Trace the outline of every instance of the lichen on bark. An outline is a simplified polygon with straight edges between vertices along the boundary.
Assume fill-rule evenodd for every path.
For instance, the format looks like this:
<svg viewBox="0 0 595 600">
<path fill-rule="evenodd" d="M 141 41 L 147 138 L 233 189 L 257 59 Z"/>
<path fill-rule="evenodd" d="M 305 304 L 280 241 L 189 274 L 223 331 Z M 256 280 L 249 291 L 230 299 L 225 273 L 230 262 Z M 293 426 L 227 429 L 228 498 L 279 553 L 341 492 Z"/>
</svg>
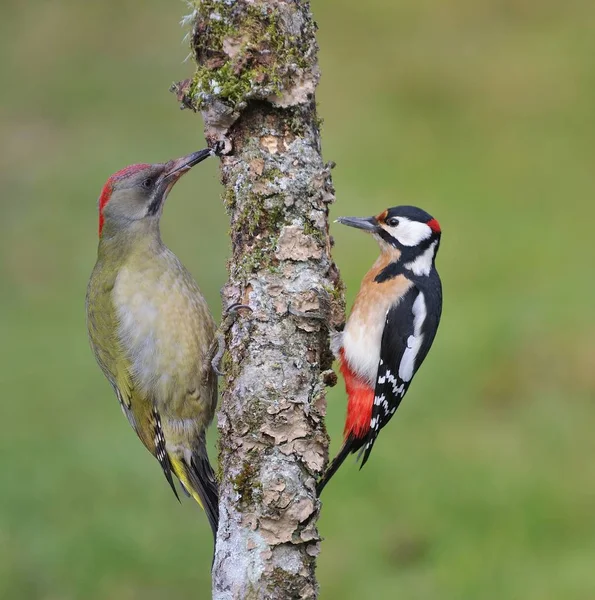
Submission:
<svg viewBox="0 0 595 600">
<path fill-rule="evenodd" d="M 328 229 L 328 205 L 335 199 L 329 165 L 322 162 L 319 125 L 314 94 L 318 78 L 316 27 L 307 2 L 283 0 L 206 0 L 193 3 L 190 41 L 197 68 L 194 77 L 175 87 L 182 104 L 202 113 L 208 141 L 225 143 L 221 164 L 224 205 L 229 215 L 232 255 L 228 263 L 229 279 L 222 292 L 224 306 L 237 302 L 251 306 L 253 312 L 236 322 L 227 340 L 226 384 L 218 417 L 220 472 L 220 524 L 213 573 L 213 597 L 220 600 L 316 598 L 318 590 L 314 570 L 320 540 L 316 526 L 319 509 L 314 482 L 321 473 L 328 454 L 328 439 L 324 425 L 325 391 L 332 361 L 326 327 L 319 321 L 294 314 L 321 311 L 320 298 L 330 299 L 329 319 L 334 326 L 343 321 L 344 310 L 341 278 L 331 258 L 331 240 Z"/>
</svg>

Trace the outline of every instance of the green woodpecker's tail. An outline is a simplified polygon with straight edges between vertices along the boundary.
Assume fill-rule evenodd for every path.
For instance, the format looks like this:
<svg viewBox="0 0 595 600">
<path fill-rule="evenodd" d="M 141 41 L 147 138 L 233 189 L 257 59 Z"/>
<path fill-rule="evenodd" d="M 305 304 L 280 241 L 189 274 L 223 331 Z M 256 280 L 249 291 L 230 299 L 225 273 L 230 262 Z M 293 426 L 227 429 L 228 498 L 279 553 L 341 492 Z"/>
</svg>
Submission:
<svg viewBox="0 0 595 600">
<path fill-rule="evenodd" d="M 173 470 L 187 492 L 205 511 L 213 533 L 214 540 L 216 540 L 219 516 L 218 501 L 218 486 L 215 474 L 209 462 L 206 450 L 204 448 L 192 454 L 191 464 L 189 466 L 185 459 L 169 455 Z"/>
</svg>

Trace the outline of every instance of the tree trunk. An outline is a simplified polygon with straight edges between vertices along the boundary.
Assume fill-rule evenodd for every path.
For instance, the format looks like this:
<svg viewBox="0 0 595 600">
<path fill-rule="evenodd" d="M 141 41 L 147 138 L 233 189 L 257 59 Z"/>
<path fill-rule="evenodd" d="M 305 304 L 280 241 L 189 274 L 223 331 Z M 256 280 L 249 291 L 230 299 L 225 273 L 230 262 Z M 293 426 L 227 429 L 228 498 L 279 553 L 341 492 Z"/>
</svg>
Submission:
<svg viewBox="0 0 595 600">
<path fill-rule="evenodd" d="M 253 313 L 240 317 L 227 338 L 226 384 L 218 417 L 220 464 L 220 523 L 213 572 L 213 597 L 219 600 L 317 598 L 315 563 L 320 540 L 316 525 L 319 509 L 314 483 L 324 467 L 328 452 L 328 438 L 324 427 L 325 386 L 335 382 L 326 326 L 319 320 L 294 314 L 319 311 L 321 298 L 330 299 L 329 318 L 334 326 L 343 320 L 343 291 L 338 272 L 331 259 L 331 239 L 328 232 L 328 205 L 335 199 L 329 168 L 322 161 L 314 92 L 318 79 L 316 28 L 307 2 L 296 0 L 206 0 L 196 3 L 188 20 L 191 24 L 191 48 L 198 67 L 194 78 L 175 86 L 182 104 L 202 113 L 209 143 L 222 142 L 221 178 L 225 189 L 223 199 L 231 221 L 232 257 L 228 264 L 230 278 L 222 291 L 224 306 L 237 302 L 251 306 Z"/>
</svg>

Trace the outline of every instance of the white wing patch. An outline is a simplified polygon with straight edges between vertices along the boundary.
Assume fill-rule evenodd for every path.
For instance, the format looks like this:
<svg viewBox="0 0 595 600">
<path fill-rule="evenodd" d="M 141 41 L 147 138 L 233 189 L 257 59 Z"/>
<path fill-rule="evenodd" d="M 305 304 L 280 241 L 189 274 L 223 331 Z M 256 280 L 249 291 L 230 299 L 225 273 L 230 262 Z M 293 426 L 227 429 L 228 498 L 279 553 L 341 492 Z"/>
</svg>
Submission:
<svg viewBox="0 0 595 600">
<path fill-rule="evenodd" d="M 421 332 L 427 313 L 425 298 L 422 292 L 419 293 L 412 306 L 412 310 L 414 321 L 414 334 L 410 335 L 407 341 L 407 345 L 399 366 L 399 376 L 404 382 L 408 382 L 412 379 L 415 368 L 415 362 L 423 341 L 423 335 Z"/>
</svg>

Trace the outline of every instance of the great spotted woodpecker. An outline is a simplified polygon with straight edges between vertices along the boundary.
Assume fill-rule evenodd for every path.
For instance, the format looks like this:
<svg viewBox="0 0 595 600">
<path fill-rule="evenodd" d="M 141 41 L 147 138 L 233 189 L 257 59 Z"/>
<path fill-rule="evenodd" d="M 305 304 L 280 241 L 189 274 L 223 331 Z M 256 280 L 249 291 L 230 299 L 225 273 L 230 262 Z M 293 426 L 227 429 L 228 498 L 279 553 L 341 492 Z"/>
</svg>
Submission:
<svg viewBox="0 0 595 600">
<path fill-rule="evenodd" d="M 361 468 L 366 463 L 379 433 L 395 413 L 413 378 L 426 356 L 433 342 L 440 321 L 442 306 L 442 291 L 440 279 L 435 267 L 435 258 L 440 244 L 441 230 L 438 221 L 421 209 L 410 206 L 398 206 L 387 210 L 374 217 L 364 218 L 342 217 L 337 222 L 371 233 L 379 243 L 381 254 L 364 278 L 343 332 L 335 334 L 333 348 L 338 355 L 348 397 L 348 404 L 343 446 L 318 483 L 317 488 L 319 494 L 348 455 L 361 449 Z"/>
</svg>

